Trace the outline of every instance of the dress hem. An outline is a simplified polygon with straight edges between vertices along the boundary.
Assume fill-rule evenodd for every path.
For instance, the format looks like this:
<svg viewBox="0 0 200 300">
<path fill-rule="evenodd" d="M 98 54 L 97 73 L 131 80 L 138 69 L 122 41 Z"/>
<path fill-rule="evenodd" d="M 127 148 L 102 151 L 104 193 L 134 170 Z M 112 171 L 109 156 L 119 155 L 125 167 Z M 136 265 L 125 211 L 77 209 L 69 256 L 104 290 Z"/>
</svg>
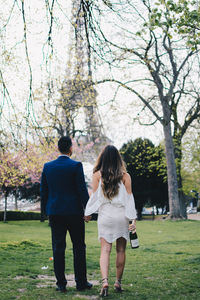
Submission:
<svg viewBox="0 0 200 300">
<path fill-rule="evenodd" d="M 125 240 L 128 241 L 128 237 L 123 235 L 121 235 L 119 236 L 114 238 L 110 241 L 109 241 L 103 236 L 99 236 L 98 239 L 100 242 L 100 238 L 104 238 L 108 243 L 112 243 L 118 239 L 121 238 L 127 239 Z"/>
</svg>

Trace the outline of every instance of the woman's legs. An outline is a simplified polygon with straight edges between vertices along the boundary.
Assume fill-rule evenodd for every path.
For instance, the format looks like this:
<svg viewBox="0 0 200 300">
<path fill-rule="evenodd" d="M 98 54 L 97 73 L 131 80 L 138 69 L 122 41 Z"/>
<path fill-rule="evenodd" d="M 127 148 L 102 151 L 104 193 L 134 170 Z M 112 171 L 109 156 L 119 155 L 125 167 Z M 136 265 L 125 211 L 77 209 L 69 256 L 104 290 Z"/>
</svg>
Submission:
<svg viewBox="0 0 200 300">
<path fill-rule="evenodd" d="M 125 260 L 126 256 L 125 257 L 126 243 L 126 239 L 125 239 L 121 237 L 116 240 L 116 280 L 120 282 L 123 274 L 125 264 Z"/>
<path fill-rule="evenodd" d="M 107 278 L 108 278 L 109 263 L 110 259 L 110 254 L 112 247 L 112 243 L 108 243 L 104 238 L 100 238 L 101 244 L 101 248 L 100 263 L 100 267 L 102 279 Z"/>
</svg>

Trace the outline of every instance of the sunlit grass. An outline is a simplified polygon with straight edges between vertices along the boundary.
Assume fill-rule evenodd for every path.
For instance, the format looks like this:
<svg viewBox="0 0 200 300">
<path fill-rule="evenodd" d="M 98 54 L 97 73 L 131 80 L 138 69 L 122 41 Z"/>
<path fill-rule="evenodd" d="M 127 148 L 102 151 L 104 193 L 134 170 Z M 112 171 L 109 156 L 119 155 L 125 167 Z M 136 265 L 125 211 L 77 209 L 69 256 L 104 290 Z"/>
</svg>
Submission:
<svg viewBox="0 0 200 300">
<path fill-rule="evenodd" d="M 127 257 L 123 280 L 123 287 L 125 291 L 120 295 L 114 293 L 112 285 L 115 279 L 115 244 L 113 247 L 111 256 L 109 281 L 110 283 L 109 295 L 108 299 L 136 299 L 140 300 L 173 299 L 200 299 L 200 221 L 142 221 L 137 223 L 137 230 L 140 242 L 140 248 L 136 249 L 131 249 L 129 243 L 127 246 Z M 52 257 L 50 228 L 47 221 L 44 223 L 37 221 L 10 221 L 8 224 L 0 223 L 0 300 L 19 299 L 23 300 L 54 299 L 87 299 L 83 297 L 89 296 L 93 298 L 99 294 L 100 285 L 95 285 L 91 291 L 77 292 L 75 287 L 69 287 L 67 294 L 61 294 L 55 291 L 55 283 L 53 271 L 53 262 L 48 258 Z M 89 280 L 100 280 L 99 261 L 100 245 L 97 239 L 97 230 L 96 221 L 86 224 L 87 262 Z M 66 274 L 73 274 L 73 267 L 72 246 L 68 235 L 67 238 L 66 263 Z M 42 279 L 41 275 L 51 276 Z"/>
</svg>

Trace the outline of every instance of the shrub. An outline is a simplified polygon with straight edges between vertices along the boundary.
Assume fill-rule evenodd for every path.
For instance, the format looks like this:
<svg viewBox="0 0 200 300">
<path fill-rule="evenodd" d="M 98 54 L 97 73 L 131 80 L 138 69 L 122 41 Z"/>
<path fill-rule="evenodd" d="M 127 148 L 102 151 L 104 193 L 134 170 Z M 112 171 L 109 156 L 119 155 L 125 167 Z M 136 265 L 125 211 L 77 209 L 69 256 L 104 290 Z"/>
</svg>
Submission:
<svg viewBox="0 0 200 300">
<path fill-rule="evenodd" d="M 32 212 L 16 211 L 7 211 L 7 221 L 16 220 L 41 220 L 41 213 L 39 212 Z M 3 211 L 0 211 L 0 221 L 3 221 L 3 217 L 4 213 Z"/>
</svg>

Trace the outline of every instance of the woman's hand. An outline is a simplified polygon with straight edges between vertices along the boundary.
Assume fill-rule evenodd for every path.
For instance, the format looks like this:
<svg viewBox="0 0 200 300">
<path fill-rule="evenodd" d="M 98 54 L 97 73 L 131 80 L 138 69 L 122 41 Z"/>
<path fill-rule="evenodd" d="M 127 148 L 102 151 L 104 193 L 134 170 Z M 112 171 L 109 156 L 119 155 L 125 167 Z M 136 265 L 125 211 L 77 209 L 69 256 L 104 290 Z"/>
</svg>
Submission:
<svg viewBox="0 0 200 300">
<path fill-rule="evenodd" d="M 129 231 L 133 232 L 132 233 L 136 232 L 136 222 L 134 219 L 130 225 L 129 223 Z"/>
<path fill-rule="evenodd" d="M 84 220 L 85 222 L 89 222 L 91 220 L 91 216 L 84 216 Z"/>
</svg>

